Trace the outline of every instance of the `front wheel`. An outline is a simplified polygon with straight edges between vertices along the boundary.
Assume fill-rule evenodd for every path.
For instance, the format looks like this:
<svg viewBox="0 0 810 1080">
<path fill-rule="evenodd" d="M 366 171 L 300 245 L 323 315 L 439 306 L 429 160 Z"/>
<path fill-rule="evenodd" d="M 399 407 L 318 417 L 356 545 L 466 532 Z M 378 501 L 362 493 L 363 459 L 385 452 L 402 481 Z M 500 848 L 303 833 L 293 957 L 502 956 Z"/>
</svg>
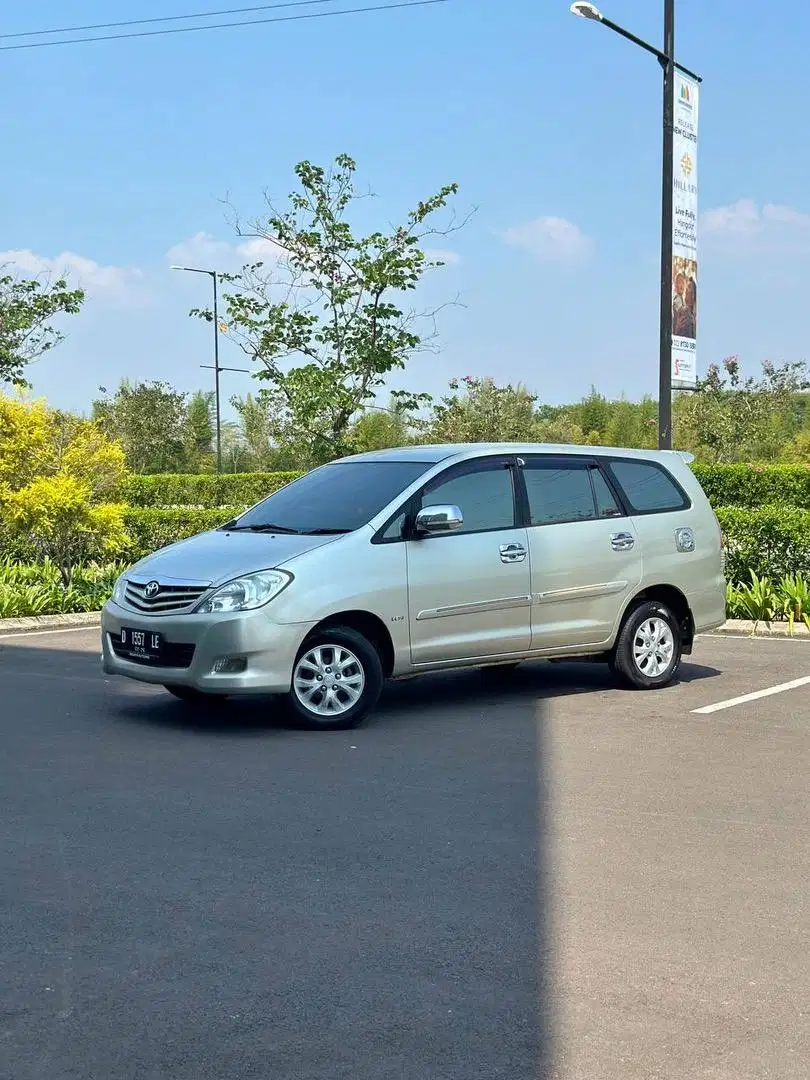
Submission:
<svg viewBox="0 0 810 1080">
<path fill-rule="evenodd" d="M 682 649 L 682 638 L 678 620 L 666 605 L 657 601 L 647 601 L 639 604 L 628 613 L 619 635 L 611 660 L 611 668 L 622 683 L 634 689 L 659 689 L 671 683 L 680 664 Z"/>
<path fill-rule="evenodd" d="M 360 633 L 347 627 L 337 627 L 317 632 L 304 643 L 296 659 L 288 702 L 295 719 L 301 726 L 313 730 L 344 730 L 357 727 L 375 707 L 382 689 L 384 678 L 380 656 L 373 644 Z"/>
</svg>

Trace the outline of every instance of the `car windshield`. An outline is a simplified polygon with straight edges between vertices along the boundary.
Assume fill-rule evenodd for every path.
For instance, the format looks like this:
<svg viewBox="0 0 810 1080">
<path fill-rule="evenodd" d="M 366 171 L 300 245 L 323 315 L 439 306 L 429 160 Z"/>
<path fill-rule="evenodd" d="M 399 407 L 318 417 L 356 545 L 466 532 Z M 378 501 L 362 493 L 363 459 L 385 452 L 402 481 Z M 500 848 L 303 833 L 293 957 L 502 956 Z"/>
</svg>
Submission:
<svg viewBox="0 0 810 1080">
<path fill-rule="evenodd" d="M 280 489 L 228 527 L 235 530 L 328 535 L 351 532 L 365 525 L 431 466 L 431 462 L 401 461 L 337 462 L 316 470 Z"/>
</svg>

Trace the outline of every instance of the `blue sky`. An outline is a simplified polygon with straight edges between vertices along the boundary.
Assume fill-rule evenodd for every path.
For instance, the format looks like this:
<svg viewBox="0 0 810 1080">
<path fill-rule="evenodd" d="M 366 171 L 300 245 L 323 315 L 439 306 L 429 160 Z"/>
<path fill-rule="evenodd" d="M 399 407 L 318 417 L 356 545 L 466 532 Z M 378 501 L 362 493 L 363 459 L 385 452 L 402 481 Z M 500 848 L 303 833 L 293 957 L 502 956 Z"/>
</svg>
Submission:
<svg viewBox="0 0 810 1080">
<path fill-rule="evenodd" d="M 458 211 L 478 210 L 464 230 L 437 244 L 456 253 L 453 262 L 433 277 L 426 291 L 435 303 L 458 296 L 464 306 L 447 310 L 440 321 L 441 353 L 414 358 L 405 382 L 439 394 L 453 375 L 476 374 L 524 382 L 546 402 L 576 399 L 593 383 L 610 395 L 655 392 L 657 356 L 661 76 L 655 60 L 602 27 L 570 16 L 567 0 L 455 0 L 433 7 L 148 39 L 4 52 L 1 65 L 3 167 L 0 173 L 0 260 L 31 270 L 65 266 L 90 295 L 65 344 L 31 370 L 37 391 L 63 407 L 84 409 L 100 384 L 113 388 L 121 378 L 166 378 L 187 390 L 205 384 L 210 340 L 208 329 L 186 318 L 188 307 L 208 301 L 206 279 L 169 273 L 169 262 L 190 259 L 225 266 L 239 258 L 221 199 L 227 195 L 246 217 L 260 213 L 265 188 L 282 197 L 292 188 L 292 164 L 305 157 L 325 164 L 343 150 L 358 159 L 360 179 L 380 196 L 371 206 L 383 225 L 447 181 L 459 181 Z M 793 360 L 806 356 L 805 306 L 810 278 L 810 149 L 804 136 L 810 31 L 789 5 L 739 4 L 739 0 L 677 0 L 676 44 L 679 61 L 704 75 L 701 102 L 701 316 L 698 369 L 735 352 L 752 372 L 762 359 Z M 4 4 L 3 32 L 215 9 L 229 4 L 188 0 L 121 0 L 113 15 L 107 2 L 44 0 L 32 9 Z M 646 0 L 603 0 L 604 13 L 646 39 L 660 40 L 663 4 Z M 231 375 L 227 392 L 251 390 L 247 376 Z M 222 363 L 241 360 L 226 345 Z"/>
</svg>

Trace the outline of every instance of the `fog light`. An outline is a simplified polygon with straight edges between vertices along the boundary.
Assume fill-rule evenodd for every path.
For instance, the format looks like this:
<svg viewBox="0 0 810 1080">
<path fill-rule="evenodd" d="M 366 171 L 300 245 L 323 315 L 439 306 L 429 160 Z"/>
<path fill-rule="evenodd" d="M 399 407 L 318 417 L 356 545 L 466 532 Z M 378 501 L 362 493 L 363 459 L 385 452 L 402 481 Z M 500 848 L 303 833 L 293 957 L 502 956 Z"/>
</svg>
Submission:
<svg viewBox="0 0 810 1080">
<path fill-rule="evenodd" d="M 238 674 L 244 672 L 247 666 L 247 657 L 223 657 L 216 660 L 212 668 L 212 673 L 217 674 Z"/>
</svg>

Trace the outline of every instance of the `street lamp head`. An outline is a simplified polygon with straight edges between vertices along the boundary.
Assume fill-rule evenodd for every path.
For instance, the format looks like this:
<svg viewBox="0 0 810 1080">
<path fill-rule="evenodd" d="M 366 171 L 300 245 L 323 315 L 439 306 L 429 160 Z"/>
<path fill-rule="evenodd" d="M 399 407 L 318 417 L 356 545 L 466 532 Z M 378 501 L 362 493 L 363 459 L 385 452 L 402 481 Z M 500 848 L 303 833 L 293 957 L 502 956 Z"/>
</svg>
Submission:
<svg viewBox="0 0 810 1080">
<path fill-rule="evenodd" d="M 569 10 L 575 15 L 579 17 L 601 22 L 604 18 L 602 14 L 594 4 L 580 0 L 576 2 L 572 3 Z"/>
<path fill-rule="evenodd" d="M 217 272 L 212 270 L 207 269 L 175 265 L 171 265 L 169 270 L 192 272 L 204 274 L 211 276 L 215 276 Z"/>
</svg>

